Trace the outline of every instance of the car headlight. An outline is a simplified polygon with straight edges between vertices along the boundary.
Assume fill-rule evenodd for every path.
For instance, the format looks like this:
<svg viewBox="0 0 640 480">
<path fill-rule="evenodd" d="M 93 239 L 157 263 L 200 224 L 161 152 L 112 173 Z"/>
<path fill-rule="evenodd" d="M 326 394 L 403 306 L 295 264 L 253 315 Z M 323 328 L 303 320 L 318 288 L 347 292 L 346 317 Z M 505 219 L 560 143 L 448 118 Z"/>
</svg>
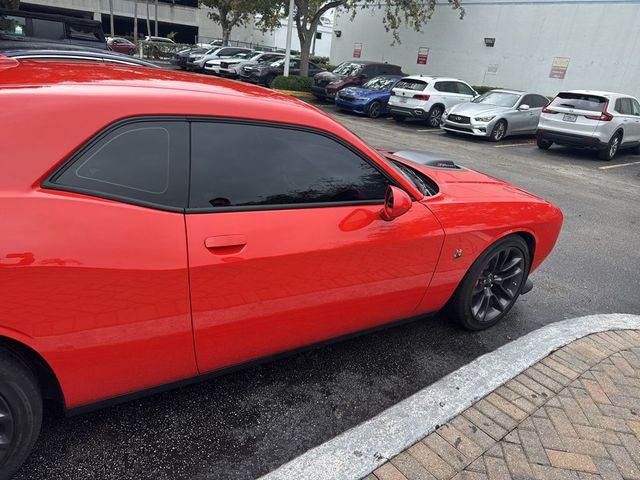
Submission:
<svg viewBox="0 0 640 480">
<path fill-rule="evenodd" d="M 476 117 L 473 119 L 476 121 L 484 122 L 488 122 L 494 119 L 495 118 L 495 114 L 494 116 Z"/>
<path fill-rule="evenodd" d="M 355 100 L 358 101 L 366 101 L 369 99 L 365 97 L 355 97 Z"/>
</svg>

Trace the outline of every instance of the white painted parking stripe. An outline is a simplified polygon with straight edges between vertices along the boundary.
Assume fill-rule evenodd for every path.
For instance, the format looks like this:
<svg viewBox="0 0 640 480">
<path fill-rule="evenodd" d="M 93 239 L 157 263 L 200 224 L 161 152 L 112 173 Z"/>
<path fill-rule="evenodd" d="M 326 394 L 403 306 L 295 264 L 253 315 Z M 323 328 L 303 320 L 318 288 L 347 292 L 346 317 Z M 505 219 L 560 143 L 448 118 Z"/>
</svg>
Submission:
<svg viewBox="0 0 640 480">
<path fill-rule="evenodd" d="M 598 169 L 603 170 L 611 169 L 616 168 L 628 166 L 633 165 L 640 164 L 640 161 L 635 161 L 637 162 L 631 162 L 619 164 L 603 166 L 602 167 L 598 167 Z"/>
<path fill-rule="evenodd" d="M 457 415 L 494 390 L 555 350 L 577 339 L 590 334 L 609 330 L 630 329 L 640 329 L 640 315 L 620 314 L 601 314 L 561 321 L 545 326 L 493 351 L 482 356 L 438 381 L 388 409 L 375 417 L 312 449 L 261 478 L 265 480 L 296 480 L 303 479 L 326 480 L 357 480 L 371 472 L 391 458 L 421 439 Z"/>
<path fill-rule="evenodd" d="M 535 144 L 532 142 L 527 143 L 511 144 L 495 145 L 495 148 L 503 148 L 514 147 L 525 146 L 529 146 Z"/>
</svg>

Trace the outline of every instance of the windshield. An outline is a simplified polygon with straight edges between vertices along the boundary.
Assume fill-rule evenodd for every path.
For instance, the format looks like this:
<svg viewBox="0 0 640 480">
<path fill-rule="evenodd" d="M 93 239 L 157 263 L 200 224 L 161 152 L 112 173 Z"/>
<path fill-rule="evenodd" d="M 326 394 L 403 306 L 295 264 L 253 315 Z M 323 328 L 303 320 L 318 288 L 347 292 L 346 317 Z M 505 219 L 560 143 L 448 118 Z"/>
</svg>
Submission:
<svg viewBox="0 0 640 480">
<path fill-rule="evenodd" d="M 334 69 L 333 72 L 334 74 L 348 76 L 354 76 L 362 69 L 363 65 L 359 63 L 345 62 Z"/>
<path fill-rule="evenodd" d="M 376 77 L 366 82 L 363 86 L 365 88 L 378 91 L 385 91 L 390 89 L 396 80 L 392 78 L 382 77 Z"/>
<path fill-rule="evenodd" d="M 604 103 L 608 100 L 605 98 L 600 96 L 587 94 L 568 92 L 562 92 L 551 102 L 550 106 L 562 107 L 598 112 L 602 111 Z"/>
<path fill-rule="evenodd" d="M 478 97 L 471 102 L 476 103 L 482 103 L 490 105 L 500 106 L 505 107 L 514 107 L 521 95 L 518 94 L 503 92 L 490 91 Z"/>
</svg>

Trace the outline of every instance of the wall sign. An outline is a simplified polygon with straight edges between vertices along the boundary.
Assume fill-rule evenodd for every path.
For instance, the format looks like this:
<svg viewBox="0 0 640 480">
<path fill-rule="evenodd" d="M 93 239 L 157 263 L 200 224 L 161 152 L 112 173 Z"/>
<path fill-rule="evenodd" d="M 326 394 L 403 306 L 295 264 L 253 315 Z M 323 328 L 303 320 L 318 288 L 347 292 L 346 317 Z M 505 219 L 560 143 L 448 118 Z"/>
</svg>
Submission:
<svg viewBox="0 0 640 480">
<path fill-rule="evenodd" d="M 549 78 L 564 79 L 566 74 L 570 59 L 569 57 L 555 57 L 553 60 L 549 76 Z"/>
<path fill-rule="evenodd" d="M 492 74 L 496 74 L 498 70 L 498 64 L 489 64 L 487 69 L 487 73 Z"/>
<path fill-rule="evenodd" d="M 355 58 L 359 58 L 361 57 L 362 47 L 362 43 L 354 43 L 353 56 Z"/>
<path fill-rule="evenodd" d="M 428 60 L 429 51 L 429 47 L 419 47 L 417 58 L 417 64 L 426 65 Z"/>
</svg>

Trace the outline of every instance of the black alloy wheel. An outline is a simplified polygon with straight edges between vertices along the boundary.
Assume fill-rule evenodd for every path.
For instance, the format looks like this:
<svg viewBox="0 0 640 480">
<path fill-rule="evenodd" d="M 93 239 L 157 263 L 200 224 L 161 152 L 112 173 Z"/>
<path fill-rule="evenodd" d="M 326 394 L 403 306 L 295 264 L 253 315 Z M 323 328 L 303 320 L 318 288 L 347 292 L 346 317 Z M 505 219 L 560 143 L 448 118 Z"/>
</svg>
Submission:
<svg viewBox="0 0 640 480">
<path fill-rule="evenodd" d="M 369 117 L 375 119 L 380 117 L 382 109 L 381 104 L 378 100 L 372 102 L 369 106 L 367 110 L 367 113 Z"/>
<path fill-rule="evenodd" d="M 530 265 L 530 257 L 528 246 L 520 236 L 512 235 L 498 241 L 477 258 L 465 276 L 448 305 L 450 311 L 463 327 L 472 330 L 481 330 L 494 325 L 502 319 L 514 305 L 526 282 Z"/>
</svg>

